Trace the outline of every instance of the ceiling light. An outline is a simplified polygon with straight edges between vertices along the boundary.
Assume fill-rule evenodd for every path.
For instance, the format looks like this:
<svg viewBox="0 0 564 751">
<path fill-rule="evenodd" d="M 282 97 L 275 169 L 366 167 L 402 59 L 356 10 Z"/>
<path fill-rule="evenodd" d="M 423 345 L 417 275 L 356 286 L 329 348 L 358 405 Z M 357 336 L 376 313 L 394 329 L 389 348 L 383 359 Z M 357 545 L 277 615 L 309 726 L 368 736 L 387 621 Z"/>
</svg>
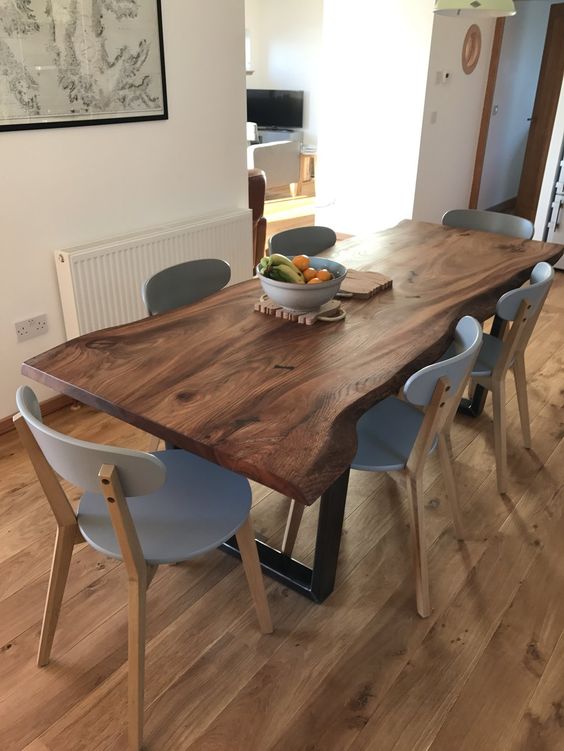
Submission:
<svg viewBox="0 0 564 751">
<path fill-rule="evenodd" d="M 516 11 L 512 0 L 435 0 L 434 12 L 441 15 L 458 16 L 468 16 L 499 17 L 515 15 Z"/>
</svg>

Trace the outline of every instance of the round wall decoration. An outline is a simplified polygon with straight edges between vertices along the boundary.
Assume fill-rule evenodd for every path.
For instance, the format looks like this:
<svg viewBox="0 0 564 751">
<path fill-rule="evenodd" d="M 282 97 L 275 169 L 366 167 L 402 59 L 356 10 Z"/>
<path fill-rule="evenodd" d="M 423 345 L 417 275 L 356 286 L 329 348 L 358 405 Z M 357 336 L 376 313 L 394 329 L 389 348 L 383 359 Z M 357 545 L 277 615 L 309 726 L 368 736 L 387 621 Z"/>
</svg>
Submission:
<svg viewBox="0 0 564 751">
<path fill-rule="evenodd" d="M 481 49 L 481 32 L 479 26 L 474 24 L 469 27 L 464 40 L 462 48 L 462 67 L 464 72 L 469 75 L 473 72 L 477 65 L 479 60 Z"/>
</svg>

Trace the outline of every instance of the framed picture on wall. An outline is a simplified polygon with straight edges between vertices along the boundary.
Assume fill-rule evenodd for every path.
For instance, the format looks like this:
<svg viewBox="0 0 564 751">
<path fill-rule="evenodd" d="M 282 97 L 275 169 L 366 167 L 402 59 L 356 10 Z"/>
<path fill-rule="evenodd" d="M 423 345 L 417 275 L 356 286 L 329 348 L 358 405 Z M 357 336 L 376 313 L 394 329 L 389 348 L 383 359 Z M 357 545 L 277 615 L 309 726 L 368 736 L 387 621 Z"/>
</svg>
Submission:
<svg viewBox="0 0 564 751">
<path fill-rule="evenodd" d="M 0 0 L 0 131 L 155 120 L 167 118 L 167 105 L 161 8 L 160 0 Z"/>
</svg>

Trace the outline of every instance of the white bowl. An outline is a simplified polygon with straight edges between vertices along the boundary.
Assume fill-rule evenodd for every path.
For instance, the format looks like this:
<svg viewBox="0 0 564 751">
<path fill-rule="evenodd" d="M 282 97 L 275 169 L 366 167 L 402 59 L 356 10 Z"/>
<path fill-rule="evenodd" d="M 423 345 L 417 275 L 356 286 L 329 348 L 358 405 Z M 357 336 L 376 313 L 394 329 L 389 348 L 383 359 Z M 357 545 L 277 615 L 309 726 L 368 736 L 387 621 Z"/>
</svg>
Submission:
<svg viewBox="0 0 564 751">
<path fill-rule="evenodd" d="M 346 267 L 335 261 L 321 257 L 311 257 L 310 262 L 310 267 L 317 269 L 325 268 L 333 274 L 334 278 L 328 281 L 315 284 L 304 284 L 280 282 L 264 276 L 259 272 L 258 264 L 256 270 L 264 291 L 272 301 L 291 311 L 303 313 L 318 310 L 322 305 L 335 297 L 347 272 Z"/>
</svg>

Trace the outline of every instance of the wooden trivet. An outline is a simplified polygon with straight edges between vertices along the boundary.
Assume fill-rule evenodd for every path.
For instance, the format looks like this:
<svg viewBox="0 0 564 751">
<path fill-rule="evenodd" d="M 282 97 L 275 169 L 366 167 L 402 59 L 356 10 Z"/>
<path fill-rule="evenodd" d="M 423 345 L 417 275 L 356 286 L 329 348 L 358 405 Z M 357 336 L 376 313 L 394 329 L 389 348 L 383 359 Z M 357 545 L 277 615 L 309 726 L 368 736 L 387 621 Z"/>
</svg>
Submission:
<svg viewBox="0 0 564 751">
<path fill-rule="evenodd" d="M 377 272 L 365 271 L 360 271 L 352 269 L 348 269 L 346 278 L 342 282 L 338 295 L 342 297 L 346 297 L 369 298 L 378 293 L 388 289 L 392 286 L 393 279 Z"/>
<path fill-rule="evenodd" d="M 346 314 L 342 308 L 339 301 L 334 299 L 322 305 L 319 310 L 305 313 L 300 313 L 289 310 L 272 301 L 265 294 L 254 304 L 254 310 L 264 314 L 307 325 L 311 325 L 317 321 L 335 322 L 344 319 Z"/>
</svg>

